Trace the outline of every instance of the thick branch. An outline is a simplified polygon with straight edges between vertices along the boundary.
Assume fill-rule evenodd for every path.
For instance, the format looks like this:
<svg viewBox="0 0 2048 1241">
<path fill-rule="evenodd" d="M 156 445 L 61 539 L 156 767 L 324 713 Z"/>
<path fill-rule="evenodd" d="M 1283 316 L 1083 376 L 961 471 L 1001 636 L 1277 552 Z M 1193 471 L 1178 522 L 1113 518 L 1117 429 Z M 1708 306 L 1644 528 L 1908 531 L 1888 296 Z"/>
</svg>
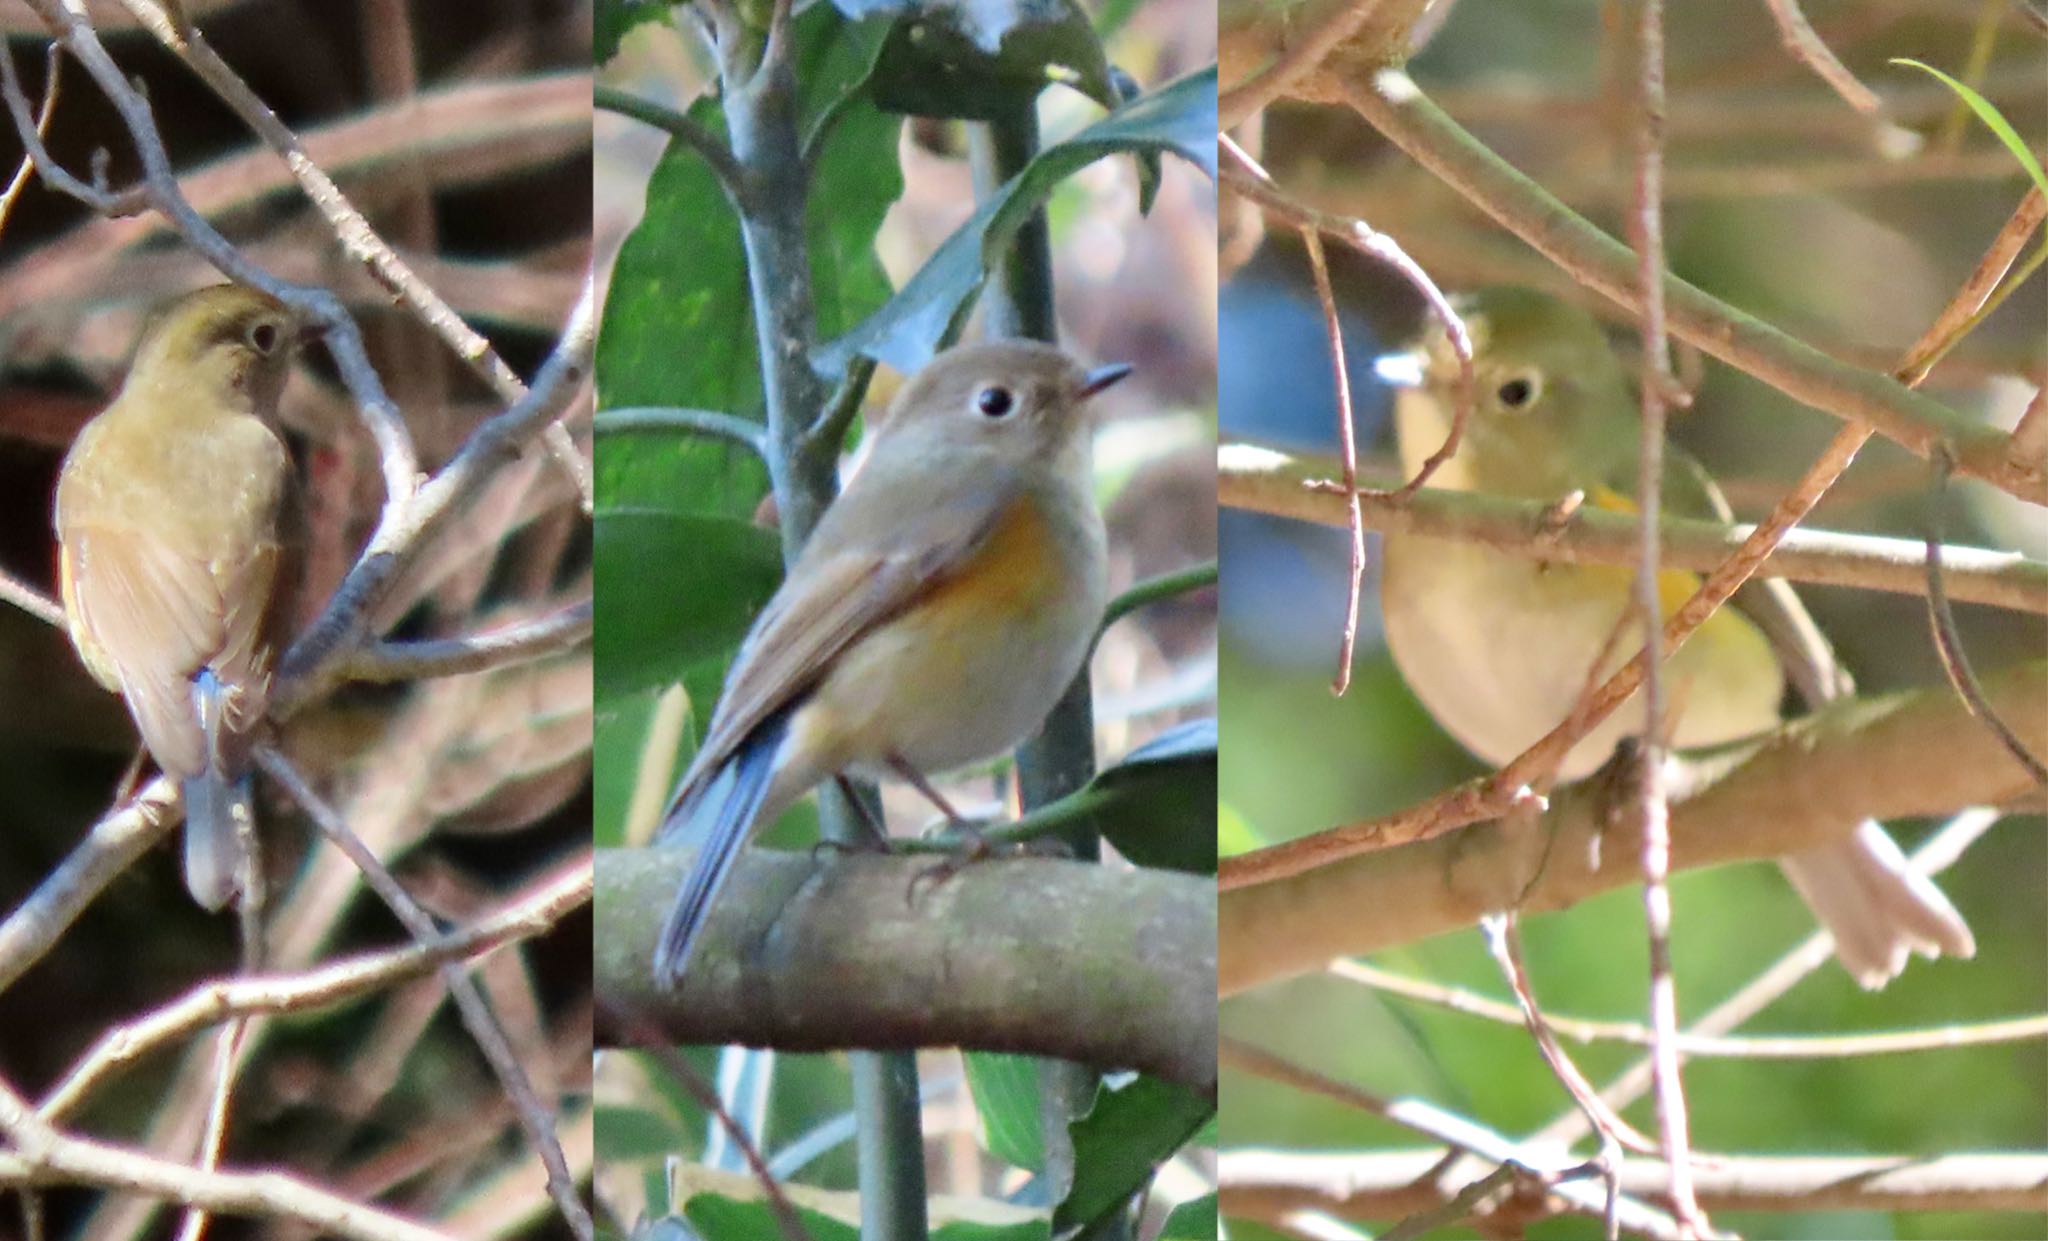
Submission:
<svg viewBox="0 0 2048 1241">
<path fill-rule="evenodd" d="M 1518 905 L 1524 912 L 1559 909 L 1637 879 L 1635 824 L 1610 820 L 1611 792 L 1597 776 L 1556 795 L 1537 830 L 1509 831 L 1498 821 L 1479 823 L 1420 842 L 1361 854 L 1284 879 L 1225 891 L 1219 899 L 1219 989 L 1225 995 L 1320 967 L 1335 956 L 1367 953 L 1472 925 L 1484 914 Z M 1966 806 L 2000 804 L 2029 790 L 2032 782 L 1996 739 L 1969 719 L 1963 705 L 1944 687 L 1879 698 L 1847 700 L 1776 730 L 1768 739 L 1723 758 L 1691 765 L 1672 778 L 1671 827 L 1674 871 L 1740 860 L 1769 858 L 1839 840 L 1863 820 L 1938 814 Z M 2037 751 L 2048 746 L 2048 661 L 2011 668 L 1985 685 L 1991 703 Z"/>
<path fill-rule="evenodd" d="M 709 917 L 681 991 L 667 992 L 653 984 L 650 964 L 658 928 L 693 854 L 683 850 L 600 850 L 597 861 L 596 983 L 601 1010 L 636 1014 L 677 1042 L 770 1045 L 786 1050 L 895 1049 L 956 1045 L 1055 1056 L 1107 1068 L 1137 1068 L 1207 1091 L 1215 1083 L 1215 892 L 1204 879 L 1165 871 L 1124 871 L 1070 861 L 1004 859 L 975 864 L 941 883 L 914 882 L 932 866 L 930 858 L 748 852 Z M 600 1042 L 625 1038 L 625 1031 L 600 1029 Z"/>
<path fill-rule="evenodd" d="M 1551 505 L 1483 494 L 1424 490 L 1405 502 L 1368 494 L 1361 496 L 1365 525 L 1386 533 L 1418 534 L 1466 540 L 1534 559 L 1564 563 L 1629 565 L 1635 561 L 1635 518 L 1583 505 L 1560 524 Z M 1759 576 L 1922 596 L 1927 589 L 1924 541 L 1798 529 L 1791 530 L 1763 564 Z M 1329 485 L 1340 470 L 1333 460 L 1291 456 L 1248 445 L 1223 445 L 1219 450 L 1218 498 L 1221 505 L 1343 528 L 1347 520 L 1344 496 Z M 1942 551 L 1945 584 L 1952 599 L 2048 615 L 2048 565 L 2015 552 L 1949 546 Z M 1737 548 L 1754 526 L 1665 517 L 1661 556 L 1667 567 L 1709 572 Z"/>
</svg>

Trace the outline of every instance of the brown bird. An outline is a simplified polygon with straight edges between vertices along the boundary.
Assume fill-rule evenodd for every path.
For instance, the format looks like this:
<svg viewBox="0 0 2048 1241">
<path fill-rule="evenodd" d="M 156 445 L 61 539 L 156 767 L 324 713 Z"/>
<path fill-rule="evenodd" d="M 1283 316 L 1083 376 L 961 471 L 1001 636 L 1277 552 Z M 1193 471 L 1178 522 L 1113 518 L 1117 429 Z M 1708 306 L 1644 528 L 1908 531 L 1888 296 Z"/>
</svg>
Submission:
<svg viewBox="0 0 2048 1241">
<path fill-rule="evenodd" d="M 182 784 L 185 809 L 184 881 L 195 900 L 213 911 L 237 894 L 237 823 L 252 821 L 251 750 L 266 709 L 273 659 L 296 577 L 297 498 L 290 455 L 273 424 L 300 332 L 289 309 L 262 291 L 222 284 L 187 294 L 163 309 L 144 330 L 126 380 L 113 402 L 81 431 L 64 461 L 54 505 L 63 601 L 71 638 L 95 679 L 121 694 L 155 763 Z"/>
</svg>

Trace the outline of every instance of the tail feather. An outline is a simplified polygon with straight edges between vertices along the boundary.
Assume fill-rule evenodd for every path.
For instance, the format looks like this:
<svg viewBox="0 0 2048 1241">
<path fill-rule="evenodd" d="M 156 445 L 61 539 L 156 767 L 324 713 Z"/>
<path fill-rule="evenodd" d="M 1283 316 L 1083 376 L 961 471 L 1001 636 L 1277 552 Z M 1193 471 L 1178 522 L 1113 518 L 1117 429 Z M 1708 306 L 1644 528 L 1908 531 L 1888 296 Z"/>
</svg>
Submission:
<svg viewBox="0 0 2048 1241">
<path fill-rule="evenodd" d="M 231 694 L 211 668 L 201 670 L 193 680 L 192 695 L 204 740 L 204 770 L 182 781 L 186 822 L 184 832 L 184 875 L 189 894 L 204 908 L 217 913 L 235 897 L 239 888 L 237 866 L 240 856 L 238 824 L 253 821 L 253 782 L 247 770 L 231 778 L 223 744 L 229 739 L 226 722 Z"/>
<path fill-rule="evenodd" d="M 1780 859 L 1787 876 L 1834 939 L 1837 959 L 1868 990 L 1882 987 L 1902 970 L 1911 952 L 1931 958 L 1945 954 L 1963 959 L 1975 955 L 1974 939 L 1962 917 L 1933 882 L 1913 871 L 1900 850 L 1878 824 L 1866 821 L 1848 840 Z"/>
<path fill-rule="evenodd" d="M 237 868 L 240 852 L 237 824 L 253 816 L 253 779 L 248 773 L 230 780 L 215 766 L 182 782 L 185 812 L 183 868 L 186 885 L 195 902 L 214 913 L 226 907 L 240 891 Z"/>
<path fill-rule="evenodd" d="M 696 844 L 698 849 L 661 931 L 653 960 L 656 982 L 672 989 L 679 983 L 710 906 L 730 876 L 745 842 L 762 809 L 773 780 L 787 724 L 787 713 L 778 713 L 756 727 L 720 768 L 684 786 L 657 834 L 658 841 L 681 838 L 685 828 L 708 816 Z"/>
</svg>

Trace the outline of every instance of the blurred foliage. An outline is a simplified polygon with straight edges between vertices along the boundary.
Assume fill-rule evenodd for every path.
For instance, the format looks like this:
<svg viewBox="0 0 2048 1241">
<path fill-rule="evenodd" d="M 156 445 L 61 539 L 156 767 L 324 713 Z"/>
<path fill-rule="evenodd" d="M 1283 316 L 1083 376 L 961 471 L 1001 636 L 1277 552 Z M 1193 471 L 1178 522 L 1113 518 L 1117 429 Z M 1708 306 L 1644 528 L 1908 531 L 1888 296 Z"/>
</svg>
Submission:
<svg viewBox="0 0 2048 1241">
<path fill-rule="evenodd" d="M 1213 246 L 1213 201 L 1201 176 L 1213 170 L 1213 21 L 1198 0 L 1155 0 L 1121 12 L 1109 54 L 1078 9 L 1056 6 L 943 6 L 811 5 L 794 27 L 803 126 L 817 144 L 806 219 L 822 349 L 812 364 L 836 378 L 856 352 L 884 361 L 864 412 L 877 412 L 906 373 L 968 325 L 985 275 L 1028 212 L 1055 200 L 1054 265 L 1064 336 L 1079 356 L 1136 361 L 1138 373 L 1102 403 L 1130 438 L 1105 430 L 1096 468 L 1112 531 L 1113 589 L 1214 555 L 1198 531 L 1212 523 L 1213 366 L 1203 267 Z M 600 843 L 643 844 L 715 701 L 727 662 L 779 574 L 764 470 L 746 451 L 703 438 L 607 436 L 598 449 L 599 702 L 595 800 Z M 1043 1165 L 1038 1061 L 972 1052 L 923 1055 L 935 1236 L 1047 1238 L 1056 1207 L 1085 1222 L 1117 1214 L 1160 1175 L 1213 1105 L 1143 1078 L 1117 1083 L 1074 1128 L 1082 1175 L 1061 1203 L 1032 1178 Z M 738 216 L 691 148 L 671 142 L 643 174 L 645 205 L 618 247 L 597 357 L 602 405 L 690 405 L 760 421 L 762 393 Z M 729 1144 L 656 1060 L 609 1051 L 599 1072 L 601 1195 L 652 1222 L 680 1211 L 703 1236 L 759 1236 L 775 1230 L 751 1189 L 661 1176 L 663 1154 L 702 1170 L 743 1170 Z M 685 1053 L 762 1145 L 820 1238 L 846 1231 L 834 1194 L 855 1184 L 848 1085 L 838 1058 L 697 1047 Z M 1109 628 L 1095 659 L 1098 749 L 1113 757 L 1213 708 L 1211 592 L 1151 606 Z M 1187 846 L 1134 844 L 1126 860 L 1176 862 L 1213 874 L 1214 732 L 1160 740 L 1131 767 L 1106 770 L 1085 809 L 1108 823 L 1179 827 Z M 967 117 L 987 72 L 1035 97 L 1053 79 L 1093 92 L 1046 91 L 1038 109 L 1049 138 L 1036 162 L 974 211 L 955 121 L 897 115 L 905 107 Z M 700 45 L 679 26 L 649 21 L 630 31 L 603 69 L 607 82 L 678 108 L 719 133 L 725 124 Z M 955 56 L 911 97 L 888 50 L 913 23 L 958 17 L 960 28 L 995 21 L 989 64 Z M 1123 155 L 1163 152 L 1188 160 L 1139 202 Z M 815 809 L 806 801 L 763 834 L 765 845 L 803 848 L 816 840 Z M 1111 58 L 1154 86 L 1104 116 Z M 1155 1212 L 1214 1188 L 1179 1170 Z M 930 808 L 885 787 L 891 822 L 920 823 Z M 1007 759 L 995 764 L 993 797 L 1007 802 L 1011 775 Z M 952 782 L 986 799 L 987 772 Z M 1055 37 L 1010 39 L 1006 22 Z M 1164 253 L 1166 271 L 1140 263 Z"/>
<path fill-rule="evenodd" d="M 1783 49 L 1766 9 L 1668 8 L 1667 235 L 1676 274 L 1840 355 L 1886 370 L 1933 318 L 2027 189 L 2027 174 L 1988 130 L 1950 123 L 1959 101 L 1943 84 L 1885 62 L 1907 55 L 1968 79 L 2038 151 L 2048 126 L 2048 48 L 2001 4 L 1814 3 L 1805 7 L 1829 45 L 1886 101 L 1884 119 L 1862 119 Z M 1366 598 L 1354 684 L 1344 700 L 1327 693 L 1345 584 L 1345 535 L 1224 513 L 1221 820 L 1240 849 L 1407 806 L 1481 769 L 1417 705 L 1379 643 L 1375 599 Z M 2025 1044 L 1878 1058 L 1783 1061 L 1693 1059 L 1685 1069 L 1694 1143 L 1703 1151 L 1932 1153 L 2048 1146 L 2048 1053 Z M 1618 236 L 1629 189 L 1628 132 L 1616 109 L 1617 50 L 1597 0 L 1461 0 L 1409 68 L 1420 86 L 1515 165 Z M 1523 1031 L 1311 975 L 1226 1001 L 1223 1030 L 1385 1095 L 1423 1097 L 1514 1136 L 1572 1109 Z M 1915 962 L 1883 993 L 1863 993 L 1831 963 L 1750 1024 L 1758 1032 L 1832 1032 L 1917 1027 L 2037 1012 L 2048 1006 L 2048 855 L 2038 814 L 2004 821 L 1940 879 L 1979 937 L 1975 961 Z M 1619 318 L 1340 110 L 1284 104 L 1267 111 L 1261 159 L 1290 193 L 1386 230 L 1451 290 L 1488 283 L 1541 284 Z M 1223 289 L 1222 367 L 1225 436 L 1334 451 L 1335 404 L 1321 322 L 1298 243 L 1279 233 Z M 1811 921 L 1774 870 L 1758 864 L 1677 877 L 1673 941 L 1682 1020 L 1696 1017 L 1736 990 L 1811 929 Z M 1746 377 L 1708 362 L 1691 410 L 1674 415 L 1673 436 L 1710 463 L 1748 517 L 1768 506 L 1838 425 Z M 1647 971 L 1639 894 L 1626 890 L 1525 922 L 1525 949 L 1538 997 L 1559 1014 L 1644 1021 Z M 2048 304 L 2036 276 L 1933 372 L 1924 390 L 2008 426 L 2048 364 Z M 1390 1124 L 1243 1074 L 1224 1075 L 1221 1126 L 1226 1148 L 1411 1149 L 1424 1143 Z M 1940 683 L 1920 599 L 1805 587 L 1801 592 L 1865 689 Z M 1422 313 L 1412 291 L 1335 249 L 1362 443 L 1393 473 L 1370 356 L 1413 331 Z M 1873 443 L 1812 524 L 1915 538 L 1926 528 L 1926 467 L 1890 444 Z M 2023 1237 L 2044 1235 L 2039 1215 L 1718 1214 L 1713 1222 L 1746 1235 L 1830 1237 Z M 1506 989 L 1474 930 L 1374 957 L 1388 969 L 1505 998 Z M 2048 552 L 2041 514 L 1972 486 L 1947 518 L 1948 541 Z M 1990 669 L 2048 647 L 2043 618 L 1961 608 L 1964 637 L 1979 668 Z M 1597 1084 L 1636 1057 L 1610 1044 L 1567 1048 Z M 1597 1237 L 1597 1221 L 1556 1220 L 1531 1230 L 1540 1237 Z M 1625 1116 L 1650 1132 L 1650 1106 L 1638 1101 Z M 1909 848 L 1925 825 L 1889 825 Z M 1965 71 L 1986 29 L 1991 53 Z"/>
</svg>

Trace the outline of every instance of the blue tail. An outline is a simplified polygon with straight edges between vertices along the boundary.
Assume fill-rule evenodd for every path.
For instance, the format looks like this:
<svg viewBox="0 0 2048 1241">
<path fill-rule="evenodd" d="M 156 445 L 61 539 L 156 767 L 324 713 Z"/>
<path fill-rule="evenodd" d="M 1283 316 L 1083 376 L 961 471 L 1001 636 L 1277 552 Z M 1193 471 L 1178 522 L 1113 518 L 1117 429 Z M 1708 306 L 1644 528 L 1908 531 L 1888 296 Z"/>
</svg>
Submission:
<svg viewBox="0 0 2048 1241">
<path fill-rule="evenodd" d="M 212 669 L 203 669 L 194 677 L 193 695 L 205 741 L 205 770 L 181 782 L 185 808 L 184 871 L 186 885 L 194 900 L 209 911 L 220 911 L 235 897 L 238 889 L 237 864 L 240 856 L 238 822 L 253 822 L 253 782 L 248 771 L 230 778 L 222 752 L 225 690 Z"/>
<path fill-rule="evenodd" d="M 248 772 L 231 780 L 215 766 L 182 782 L 185 811 L 184 844 L 184 878 L 192 899 L 210 911 L 220 911 L 236 896 L 239 887 L 236 865 L 240 854 L 236 822 L 253 814 L 253 780 Z"/>
<path fill-rule="evenodd" d="M 788 712 L 777 713 L 759 724 L 709 780 L 681 796 L 657 833 L 657 839 L 675 838 L 699 817 L 707 818 L 697 842 L 697 852 L 662 929 L 653 960 L 656 983 L 673 990 L 679 983 L 708 909 L 729 876 L 760 810 L 775 773 L 776 759 L 787 730 Z"/>
</svg>

